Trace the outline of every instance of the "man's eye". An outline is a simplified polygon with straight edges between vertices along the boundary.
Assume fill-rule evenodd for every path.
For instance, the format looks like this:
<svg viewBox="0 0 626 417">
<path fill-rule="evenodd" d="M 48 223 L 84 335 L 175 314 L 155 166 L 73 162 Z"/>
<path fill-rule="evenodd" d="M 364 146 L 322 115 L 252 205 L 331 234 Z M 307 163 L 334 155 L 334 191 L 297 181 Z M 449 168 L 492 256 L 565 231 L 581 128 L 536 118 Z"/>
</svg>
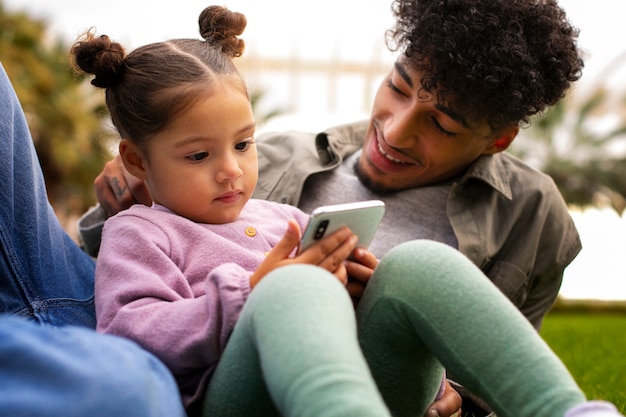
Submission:
<svg viewBox="0 0 626 417">
<path fill-rule="evenodd" d="M 405 96 L 405 95 L 399 88 L 395 86 L 391 80 L 388 80 L 387 83 L 388 88 L 390 88 L 394 93 L 399 94 Z"/>
<path fill-rule="evenodd" d="M 456 134 L 447 130 L 443 128 L 439 122 L 433 117 L 432 119 L 435 126 L 438 131 L 443 134 L 447 136 L 452 137 L 456 135 Z"/>
<path fill-rule="evenodd" d="M 186 156 L 186 158 L 190 160 L 195 162 L 204 160 L 205 159 L 209 156 L 209 153 L 204 151 L 203 152 L 199 152 L 191 155 Z"/>
</svg>

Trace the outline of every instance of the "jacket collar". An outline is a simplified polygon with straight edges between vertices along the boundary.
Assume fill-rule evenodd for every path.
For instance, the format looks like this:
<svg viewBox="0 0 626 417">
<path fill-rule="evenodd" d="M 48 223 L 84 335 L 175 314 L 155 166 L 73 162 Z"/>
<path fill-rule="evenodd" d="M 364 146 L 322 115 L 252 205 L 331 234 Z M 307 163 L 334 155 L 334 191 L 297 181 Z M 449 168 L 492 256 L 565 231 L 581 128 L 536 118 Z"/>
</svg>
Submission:
<svg viewBox="0 0 626 417">
<path fill-rule="evenodd" d="M 512 192 L 504 161 L 504 156 L 500 154 L 496 154 L 492 155 L 482 155 L 472 164 L 470 166 L 464 175 L 462 181 L 465 181 L 471 178 L 479 180 L 489 185 L 501 194 L 501 195 L 510 200 L 512 199 Z"/>
<path fill-rule="evenodd" d="M 367 131 L 369 121 L 365 120 L 360 122 L 346 124 L 330 128 L 316 135 L 315 144 L 322 165 L 336 164 L 362 147 Z"/>
</svg>

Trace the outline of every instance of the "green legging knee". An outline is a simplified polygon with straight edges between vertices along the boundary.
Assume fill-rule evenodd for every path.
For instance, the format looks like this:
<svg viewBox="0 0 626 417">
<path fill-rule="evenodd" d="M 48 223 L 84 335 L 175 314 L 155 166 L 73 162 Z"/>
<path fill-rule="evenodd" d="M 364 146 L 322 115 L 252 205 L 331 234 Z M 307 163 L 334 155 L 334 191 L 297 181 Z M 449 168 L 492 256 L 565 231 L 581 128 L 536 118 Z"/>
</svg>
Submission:
<svg viewBox="0 0 626 417">
<path fill-rule="evenodd" d="M 269 274 L 255 287 L 245 305 L 209 385 L 204 405 L 204 416 L 231 416 L 389 416 L 358 345 L 354 309 L 345 289 L 334 276 L 320 268 L 304 265 L 282 267 Z"/>
<path fill-rule="evenodd" d="M 447 246 L 429 241 L 416 241 L 402 244 L 384 257 L 368 285 L 357 312 L 358 331 L 350 301 L 345 290 L 332 275 L 316 267 L 301 265 L 281 268 L 268 275 L 251 293 L 208 388 L 204 410 L 205 416 L 386 416 L 392 414 L 396 416 L 422 416 L 438 390 L 444 365 L 467 387 L 490 402 L 500 416 L 560 416 L 571 406 L 584 401 L 584 397 L 566 370 L 520 313 L 466 258 Z"/>
<path fill-rule="evenodd" d="M 565 367 L 520 312 L 468 259 L 457 251 L 442 244 L 430 241 L 412 241 L 398 246 L 382 259 L 367 287 L 357 312 L 360 344 L 382 395 L 394 416 L 421 416 L 432 397 L 420 384 L 432 377 L 438 361 L 470 390 L 488 401 L 499 416 L 563 416 L 569 408 L 584 401 L 585 397 Z M 428 396 L 416 407 L 416 386 Z"/>
</svg>

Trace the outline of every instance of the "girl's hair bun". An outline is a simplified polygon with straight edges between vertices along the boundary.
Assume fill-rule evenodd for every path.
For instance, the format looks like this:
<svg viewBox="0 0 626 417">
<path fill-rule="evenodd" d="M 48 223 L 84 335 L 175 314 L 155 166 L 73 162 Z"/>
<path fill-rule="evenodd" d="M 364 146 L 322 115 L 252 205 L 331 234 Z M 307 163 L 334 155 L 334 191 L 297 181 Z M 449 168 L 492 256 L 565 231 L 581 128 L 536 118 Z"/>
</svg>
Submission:
<svg viewBox="0 0 626 417">
<path fill-rule="evenodd" d="M 242 55 L 245 45 L 243 40 L 237 37 L 243 33 L 247 23 L 245 16 L 237 12 L 233 12 L 222 6 L 209 6 L 200 14 L 199 21 L 200 34 L 205 41 L 214 46 L 221 49 L 225 54 L 231 57 L 238 57 Z"/>
<path fill-rule="evenodd" d="M 94 86 L 102 88 L 107 88 L 118 83 L 123 75 L 124 67 L 125 50 L 119 43 L 111 41 L 109 37 L 105 35 L 96 37 L 91 29 L 78 41 L 74 44 L 71 50 L 75 65 L 85 72 L 90 74 L 94 74 L 95 78 L 91 82 Z"/>
</svg>

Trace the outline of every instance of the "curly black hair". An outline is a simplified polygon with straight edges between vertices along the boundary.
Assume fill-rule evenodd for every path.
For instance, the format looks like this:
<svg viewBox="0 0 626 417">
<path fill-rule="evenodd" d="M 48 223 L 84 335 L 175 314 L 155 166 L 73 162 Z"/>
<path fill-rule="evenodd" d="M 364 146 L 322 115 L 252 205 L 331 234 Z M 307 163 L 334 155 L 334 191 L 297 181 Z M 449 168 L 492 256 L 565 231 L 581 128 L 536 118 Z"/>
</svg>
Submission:
<svg viewBox="0 0 626 417">
<path fill-rule="evenodd" d="M 517 124 L 529 123 L 530 117 L 557 103 L 563 97 L 572 83 L 580 78 L 584 64 L 577 46 L 578 30 L 570 24 L 563 9 L 553 0 L 395 0 L 391 8 L 397 20 L 395 27 L 387 32 L 388 47 L 393 51 L 400 51 L 408 64 L 415 70 L 423 74 L 422 87 L 429 92 L 436 92 L 439 100 L 475 121 L 488 123 L 493 130 Z"/>
</svg>

